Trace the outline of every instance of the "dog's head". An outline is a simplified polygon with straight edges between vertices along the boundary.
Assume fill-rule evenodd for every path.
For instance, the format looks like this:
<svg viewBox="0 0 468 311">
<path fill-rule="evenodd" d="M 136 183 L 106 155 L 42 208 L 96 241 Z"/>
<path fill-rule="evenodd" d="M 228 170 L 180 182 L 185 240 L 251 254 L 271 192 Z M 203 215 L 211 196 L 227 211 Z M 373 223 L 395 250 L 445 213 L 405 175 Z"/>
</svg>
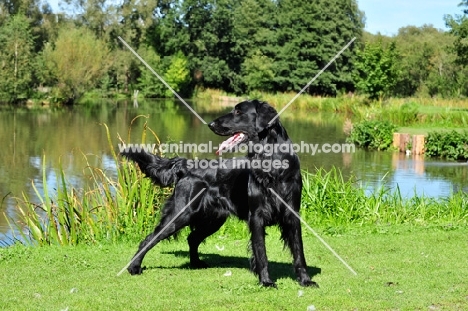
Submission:
<svg viewBox="0 0 468 311">
<path fill-rule="evenodd" d="M 237 104 L 231 112 L 214 120 L 207 126 L 215 133 L 222 136 L 232 136 L 221 144 L 217 153 L 227 151 L 239 144 L 249 141 L 257 142 L 262 132 L 278 123 L 277 114 L 276 110 L 268 104 L 268 103 L 256 100 L 246 101 Z M 269 122 L 273 120 L 276 119 L 270 124 Z"/>
</svg>

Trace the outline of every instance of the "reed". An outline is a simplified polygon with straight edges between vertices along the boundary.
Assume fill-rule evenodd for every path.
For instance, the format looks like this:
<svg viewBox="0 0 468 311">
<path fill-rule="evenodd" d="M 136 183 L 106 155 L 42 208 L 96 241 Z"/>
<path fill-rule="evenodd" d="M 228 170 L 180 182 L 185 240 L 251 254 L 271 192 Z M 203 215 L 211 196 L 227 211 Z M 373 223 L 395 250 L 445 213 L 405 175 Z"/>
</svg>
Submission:
<svg viewBox="0 0 468 311">
<path fill-rule="evenodd" d="M 52 193 L 48 187 L 48 182 L 44 163 L 43 170 L 42 193 L 33 182 L 36 201 L 24 194 L 22 198 L 17 198 L 17 208 L 20 213 L 20 221 L 10 221 L 16 240 L 26 244 L 48 245 L 52 244 L 65 245 L 74 245 L 84 243 L 92 243 L 123 240 L 138 240 L 147 232 L 153 229 L 159 213 L 159 208 L 168 194 L 168 190 L 153 186 L 149 179 L 143 177 L 140 171 L 132 164 L 122 160 L 112 151 L 117 173 L 117 178 L 108 176 L 103 170 L 92 166 L 88 163 L 87 170 L 91 181 L 84 189 L 77 189 L 70 185 L 63 170 L 59 168 L 56 174 L 58 180 L 57 189 Z M 105 125 L 109 143 L 112 146 L 108 129 Z M 143 141 L 146 136 L 146 126 L 141 137 Z"/>
<path fill-rule="evenodd" d="M 345 180 L 339 170 L 335 169 L 328 171 L 319 168 L 316 173 L 303 172 L 304 190 L 302 200 L 303 204 L 302 215 L 309 223 L 321 226 L 345 226 L 349 225 L 358 226 L 383 224 L 388 225 L 404 224 L 419 225 L 432 225 L 450 227 L 468 224 L 468 194 L 460 191 L 448 197 L 435 199 L 423 196 L 415 196 L 408 198 L 402 198 L 399 188 L 393 189 L 382 187 L 368 194 L 360 182 L 354 178 Z"/>
</svg>

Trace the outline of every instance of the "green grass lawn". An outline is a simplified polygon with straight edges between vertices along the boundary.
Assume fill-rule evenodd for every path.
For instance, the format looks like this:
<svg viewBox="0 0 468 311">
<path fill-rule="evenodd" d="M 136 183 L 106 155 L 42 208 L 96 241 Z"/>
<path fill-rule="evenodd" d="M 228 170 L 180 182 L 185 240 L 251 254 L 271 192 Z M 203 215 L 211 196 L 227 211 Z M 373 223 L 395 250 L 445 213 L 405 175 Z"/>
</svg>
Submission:
<svg viewBox="0 0 468 311">
<path fill-rule="evenodd" d="M 468 229 L 459 227 L 452 230 L 403 226 L 350 228 L 340 235 L 323 235 L 325 239 L 359 275 L 354 275 L 344 266 L 311 234 L 304 232 L 305 252 L 311 272 L 321 288 L 302 288 L 295 282 L 290 263 L 290 256 L 278 239 L 279 235 L 275 229 L 269 230 L 267 245 L 272 277 L 277 280 L 278 289 L 267 289 L 258 286 L 257 278 L 248 271 L 247 240 L 235 240 L 214 236 L 200 247 L 202 257 L 212 268 L 201 270 L 188 269 L 188 247 L 184 240 L 163 242 L 148 253 L 143 264 L 149 268 L 140 276 L 131 276 L 126 272 L 120 276 L 116 275 L 128 262 L 136 249 L 136 245 L 124 243 L 98 246 L 52 247 L 28 247 L 18 246 L 0 249 L 0 310 L 287 310 L 306 310 L 311 304 L 318 310 L 468 310 L 468 267 L 466 257 L 468 253 Z"/>
<path fill-rule="evenodd" d="M 413 135 L 426 135 L 430 132 L 450 132 L 454 130 L 458 132 L 462 132 L 466 131 L 466 128 L 460 128 L 462 127 L 457 128 L 439 127 L 428 127 L 427 125 L 423 125 L 420 127 L 416 126 L 410 127 L 399 127 L 397 131 L 399 133 L 407 133 Z"/>
</svg>

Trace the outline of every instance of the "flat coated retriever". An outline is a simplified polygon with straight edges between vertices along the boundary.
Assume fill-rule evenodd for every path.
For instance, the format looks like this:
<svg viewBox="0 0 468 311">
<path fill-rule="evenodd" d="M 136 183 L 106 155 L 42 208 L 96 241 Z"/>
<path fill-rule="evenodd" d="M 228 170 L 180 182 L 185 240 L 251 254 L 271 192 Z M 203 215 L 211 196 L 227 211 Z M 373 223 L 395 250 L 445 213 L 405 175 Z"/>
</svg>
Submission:
<svg viewBox="0 0 468 311">
<path fill-rule="evenodd" d="M 152 232 L 140 243 L 139 248 L 127 270 L 133 275 L 142 273 L 141 264 L 146 253 L 160 241 L 173 235 L 186 226 L 190 226 L 191 232 L 188 237 L 190 265 L 195 268 L 204 268 L 208 266 L 199 259 L 198 250 L 200 243 L 219 229 L 230 215 L 234 215 L 248 223 L 251 234 L 252 257 L 250 261 L 251 270 L 258 275 L 261 285 L 269 287 L 276 287 L 275 282 L 270 278 L 265 245 L 265 226 L 279 225 L 282 239 L 293 255 L 293 265 L 299 283 L 303 286 L 318 286 L 308 275 L 303 249 L 300 221 L 289 208 L 290 207 L 296 212 L 300 210 L 302 183 L 299 159 L 290 147 L 292 143 L 278 118 L 269 124 L 271 120 L 277 116 L 276 110 L 265 102 L 253 100 L 239 103 L 231 112 L 211 122 L 208 127 L 215 133 L 222 136 L 230 136 L 218 149 L 218 154 L 248 144 L 246 157 L 219 160 L 218 166 L 204 169 L 195 167 L 193 160 L 178 157 L 172 158 L 164 158 L 144 152 L 122 152 L 123 156 L 137 163 L 141 170 L 156 184 L 163 187 L 175 185 L 173 192 L 164 205 L 161 221 Z M 277 196 L 283 199 L 287 207 Z"/>
</svg>

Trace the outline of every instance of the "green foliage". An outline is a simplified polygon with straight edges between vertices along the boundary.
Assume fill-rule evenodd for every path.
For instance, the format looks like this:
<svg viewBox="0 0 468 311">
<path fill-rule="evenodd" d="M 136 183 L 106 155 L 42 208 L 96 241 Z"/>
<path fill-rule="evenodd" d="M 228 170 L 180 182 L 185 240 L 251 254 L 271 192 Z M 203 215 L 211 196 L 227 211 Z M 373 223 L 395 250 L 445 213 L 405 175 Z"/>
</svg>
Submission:
<svg viewBox="0 0 468 311">
<path fill-rule="evenodd" d="M 398 58 L 399 58 L 395 42 L 391 42 L 387 47 L 384 47 L 382 41 L 380 40 L 375 43 L 367 43 L 362 51 L 357 52 L 358 58 L 355 66 L 358 72 L 356 76 L 356 88 L 361 92 L 368 95 L 372 99 L 381 99 L 386 96 L 390 95 L 392 88 L 396 85 L 398 73 Z"/>
<path fill-rule="evenodd" d="M 18 209 L 20 213 L 20 222 L 13 224 L 21 236 L 15 238 L 26 243 L 42 245 L 72 245 L 102 242 L 111 242 L 119 240 L 139 240 L 143 232 L 148 232 L 152 230 L 159 214 L 158 210 L 169 193 L 165 190 L 154 186 L 149 179 L 144 178 L 134 165 L 121 161 L 113 154 L 117 170 L 117 181 L 110 178 L 101 170 L 88 165 L 88 173 L 92 182 L 89 187 L 81 190 L 71 187 L 62 169 L 57 172 L 58 183 L 55 196 L 49 192 L 48 183 L 44 161 L 42 186 L 43 194 L 33 185 L 39 205 L 33 202 L 25 193 L 22 200 L 18 199 Z M 110 143 L 110 135 L 106 126 L 107 135 Z M 146 130 L 141 136 L 146 137 Z"/>
<path fill-rule="evenodd" d="M 165 92 L 165 87 L 161 81 L 142 63 L 138 63 L 137 67 L 138 66 L 140 73 L 136 87 L 142 92 L 145 97 L 152 98 L 162 97 Z M 156 53 L 152 47 L 145 45 L 138 50 L 138 54 L 142 57 L 149 66 L 160 75 L 162 75 L 162 62 L 160 56 Z"/>
<path fill-rule="evenodd" d="M 188 67 L 188 60 L 181 51 L 180 51 L 171 57 L 169 68 L 167 70 L 164 75 L 166 81 L 177 93 L 184 89 L 187 85 L 189 81 L 190 77 L 190 73 Z M 165 97 L 172 97 L 173 93 L 167 89 L 165 91 Z"/>
<path fill-rule="evenodd" d="M 387 121 L 366 120 L 355 124 L 354 124 L 347 141 L 355 144 L 360 147 L 366 148 L 372 150 L 384 150 L 388 149 L 392 145 L 393 139 L 393 134 L 397 127 L 393 124 Z"/>
<path fill-rule="evenodd" d="M 364 24 L 364 15 L 359 9 L 356 1 L 351 0 L 317 1 L 286 0 L 277 2 L 277 20 L 275 40 L 269 48 L 273 53 L 272 57 L 275 61 L 275 90 L 282 91 L 298 91 L 310 81 L 354 36 L 360 41 Z M 318 94 L 335 95 L 341 91 L 350 91 L 354 90 L 352 74 L 354 64 L 356 60 L 356 45 L 352 45 L 312 84 L 308 91 L 309 94 Z"/>
<path fill-rule="evenodd" d="M 363 16 L 354 0 L 328 2 L 323 0 L 312 2 L 292 0 L 275 2 L 267 0 L 258 1 L 248 0 L 239 1 L 229 0 L 206 0 L 202 1 L 186 0 L 179 5 L 172 6 L 161 18 L 160 29 L 151 34 L 157 36 L 153 41 L 168 42 L 167 46 L 156 45 L 157 50 L 162 56 L 180 50 L 188 57 L 190 69 L 194 75 L 194 84 L 207 88 L 221 89 L 229 92 L 240 93 L 254 89 L 284 91 L 299 90 L 354 36 L 360 38 L 363 26 Z M 354 55 L 352 45 L 317 81 L 308 91 L 313 94 L 335 94 L 340 90 L 352 90 L 351 65 Z M 340 36 L 329 29 L 339 29 Z"/>
<path fill-rule="evenodd" d="M 269 57 L 262 54 L 260 50 L 257 50 L 255 54 L 250 57 L 245 59 L 244 63 L 242 65 L 242 72 L 244 77 L 244 81 L 249 91 L 258 90 L 264 91 L 272 89 L 272 82 L 274 78 L 273 65 L 273 61 Z"/>
<path fill-rule="evenodd" d="M 407 102 L 402 105 L 399 110 L 400 112 L 400 117 L 401 123 L 402 125 L 411 124 L 417 121 L 418 117 L 419 106 L 416 103 L 412 102 Z"/>
<path fill-rule="evenodd" d="M 450 33 L 455 36 L 455 40 L 453 44 L 453 48 L 457 56 L 457 62 L 464 65 L 468 65 L 468 17 L 462 15 L 457 17 L 447 16 L 446 19 L 447 26 L 451 28 Z"/>
<path fill-rule="evenodd" d="M 33 63 L 31 60 L 33 57 L 33 38 L 28 19 L 22 15 L 16 15 L 9 18 L 4 26 L 0 27 L 0 100 L 13 101 L 20 99 L 26 100 L 30 94 L 30 87 L 32 80 Z"/>
<path fill-rule="evenodd" d="M 108 55 L 109 51 L 104 42 L 95 38 L 95 36 L 87 30 L 82 28 L 66 27 L 60 30 L 57 40 L 52 44 L 47 45 L 44 51 L 44 56 L 47 66 L 54 75 L 57 81 L 61 96 L 67 101 L 72 103 L 76 100 L 88 90 L 96 86 L 104 75 L 109 65 Z"/>
<path fill-rule="evenodd" d="M 176 23 L 169 21 L 165 25 L 170 29 L 163 29 L 165 35 L 170 36 L 172 54 L 181 50 L 190 62 L 189 67 L 195 79 L 194 84 L 204 87 L 224 89 L 233 92 L 241 92 L 241 81 L 239 76 L 240 66 L 242 62 L 241 56 L 235 49 L 237 45 L 237 40 L 233 31 L 234 23 L 234 12 L 241 2 L 233 0 L 185 0 L 178 6 L 174 6 L 173 12 L 167 16 L 176 19 Z"/>
<path fill-rule="evenodd" d="M 400 106 L 387 105 L 379 109 L 379 113 L 378 120 L 385 120 L 400 126 L 407 126 L 412 125 L 416 123 L 421 122 L 420 117 L 420 106 L 416 102 L 410 101 L 404 103 Z M 426 118 L 429 116 L 425 116 Z"/>
<path fill-rule="evenodd" d="M 162 59 L 155 51 L 152 47 L 144 45 L 138 51 L 139 55 L 165 80 L 176 92 L 184 91 L 189 82 L 190 74 L 188 67 L 188 59 L 180 52 L 178 52 L 173 56 Z M 136 87 L 141 90 L 145 98 L 157 98 L 172 97 L 173 93 L 143 64 L 141 62 L 138 66 L 140 73 Z"/>
<path fill-rule="evenodd" d="M 454 95 L 453 89 L 453 77 L 456 73 L 458 69 L 454 64 L 454 55 L 448 51 L 447 47 L 452 45 L 454 40 L 453 36 L 442 30 L 437 29 L 430 25 L 425 25 L 421 27 L 409 26 L 399 29 L 398 33 L 395 37 L 398 52 L 400 56 L 399 63 L 400 72 L 398 76 L 398 82 L 394 89 L 394 94 L 400 96 L 415 96 L 413 95 L 433 96 L 437 94 L 443 94 L 443 96 L 450 96 Z"/>
<path fill-rule="evenodd" d="M 410 26 L 401 28 L 395 37 L 363 33 L 365 17 L 356 0 L 311 1 L 289 0 L 276 1 L 266 0 L 185 0 L 181 1 L 125 0 L 118 3 L 102 0 L 64 0 L 60 3 L 68 14 L 54 14 L 49 5 L 39 0 L 11 0 L 0 3 L 0 35 L 2 46 L 8 47 L 15 37 L 7 34 L 15 17 L 23 19 L 18 28 L 28 39 L 26 44 L 20 44 L 17 76 L 11 72 L 12 47 L 0 51 L 0 96 L 9 101 L 48 96 L 48 101 L 73 102 L 85 92 L 112 96 L 114 92 L 130 96 L 136 88 L 146 97 L 173 97 L 171 93 L 123 47 L 117 37 L 121 35 L 136 51 L 153 50 L 155 55 L 148 56 L 164 77 L 185 96 L 189 96 L 197 89 L 215 89 L 238 95 L 262 91 L 275 92 L 298 92 L 353 37 L 358 38 L 305 92 L 311 95 L 332 96 L 358 91 L 375 100 L 388 96 L 461 97 L 468 95 L 467 38 L 466 16 L 447 17 L 446 21 L 451 30 L 446 32 L 427 26 L 418 27 Z M 89 55 L 70 42 L 61 46 L 65 34 L 86 33 L 78 44 L 89 50 L 92 45 L 96 48 Z M 69 56 L 72 50 L 79 51 L 80 58 L 89 58 L 84 62 Z M 94 68 L 89 71 L 90 64 L 102 66 L 103 73 Z M 52 89 L 47 95 L 38 90 Z M 464 0 L 461 5 L 467 10 Z"/>
<path fill-rule="evenodd" d="M 463 9 L 464 15 L 457 15 L 454 17 L 448 14 L 445 18 L 446 23 L 450 30 L 449 32 L 454 38 L 453 44 L 449 48 L 455 55 L 455 63 L 460 66 L 457 71 L 453 74 L 455 82 L 455 92 L 456 95 L 461 95 L 468 96 L 468 24 L 468 19 L 467 15 L 468 9 L 468 3 L 466 0 L 462 0 L 459 6 L 466 7 Z"/>
<path fill-rule="evenodd" d="M 425 155 L 432 157 L 442 158 L 450 160 L 461 161 L 468 161 L 468 132 L 462 132 L 452 131 L 450 132 L 430 132 L 425 140 Z"/>
<path fill-rule="evenodd" d="M 458 223 L 465 224 L 468 220 L 468 195 L 463 192 L 454 193 L 451 197 L 436 200 L 428 197 L 414 197 L 406 199 L 402 197 L 398 189 L 392 191 L 383 187 L 371 193 L 366 193 L 365 188 L 353 178 L 345 181 L 339 170 L 333 169 L 328 172 L 320 168 L 317 172 L 312 173 L 304 172 L 303 177 L 304 186 L 302 199 L 303 207 L 301 214 L 307 222 L 325 226 L 340 226 L 354 224 L 362 225 L 371 224 L 437 224 L 441 225 Z"/>
</svg>

